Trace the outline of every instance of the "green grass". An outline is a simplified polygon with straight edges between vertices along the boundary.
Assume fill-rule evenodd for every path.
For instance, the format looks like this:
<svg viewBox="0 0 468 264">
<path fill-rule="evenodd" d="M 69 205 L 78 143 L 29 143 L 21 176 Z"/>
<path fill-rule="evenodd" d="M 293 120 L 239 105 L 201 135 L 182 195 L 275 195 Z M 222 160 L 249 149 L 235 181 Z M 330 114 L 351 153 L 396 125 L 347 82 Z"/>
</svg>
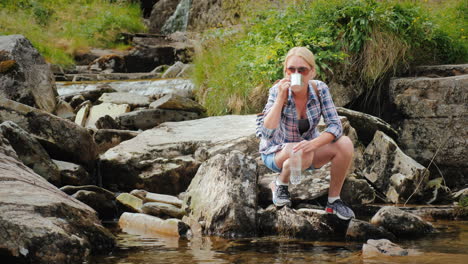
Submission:
<svg viewBox="0 0 468 264">
<path fill-rule="evenodd" d="M 282 62 L 287 51 L 294 46 L 306 46 L 314 52 L 318 68 L 318 78 L 326 81 L 333 80 L 363 87 L 368 91 L 382 84 L 385 79 L 415 64 L 454 63 L 468 61 L 468 45 L 466 40 L 467 12 L 467 0 L 429 1 L 326 0 L 299 0 L 287 2 L 280 8 L 272 10 L 268 4 L 265 9 L 251 9 L 250 18 L 244 22 L 244 26 L 231 29 L 214 29 L 205 33 L 203 43 L 197 48 L 193 78 L 197 88 L 197 97 L 207 108 L 210 115 L 255 113 L 261 111 L 266 99 L 268 89 L 275 80 L 282 78 Z"/>
<path fill-rule="evenodd" d="M 141 32 L 146 30 L 142 22 L 139 5 L 128 1 L 90 0 L 0 0 L 0 35 L 21 34 L 27 37 L 39 51 L 49 62 L 61 65 L 70 65 L 74 63 L 73 56 L 76 52 L 85 51 L 91 47 L 112 48 L 125 48 L 118 41 L 118 32 Z"/>
</svg>

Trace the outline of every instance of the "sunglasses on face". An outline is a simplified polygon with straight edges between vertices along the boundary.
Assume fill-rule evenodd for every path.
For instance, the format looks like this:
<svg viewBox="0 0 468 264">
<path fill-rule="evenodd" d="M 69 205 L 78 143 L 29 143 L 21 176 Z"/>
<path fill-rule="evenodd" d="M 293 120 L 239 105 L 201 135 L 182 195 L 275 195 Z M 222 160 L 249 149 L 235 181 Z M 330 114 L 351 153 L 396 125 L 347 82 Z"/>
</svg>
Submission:
<svg viewBox="0 0 468 264">
<path fill-rule="evenodd" d="M 307 75 L 309 73 L 310 69 L 306 67 L 288 67 L 287 69 L 287 73 L 290 74 L 295 73 L 296 71 L 301 74 L 303 75 Z"/>
</svg>

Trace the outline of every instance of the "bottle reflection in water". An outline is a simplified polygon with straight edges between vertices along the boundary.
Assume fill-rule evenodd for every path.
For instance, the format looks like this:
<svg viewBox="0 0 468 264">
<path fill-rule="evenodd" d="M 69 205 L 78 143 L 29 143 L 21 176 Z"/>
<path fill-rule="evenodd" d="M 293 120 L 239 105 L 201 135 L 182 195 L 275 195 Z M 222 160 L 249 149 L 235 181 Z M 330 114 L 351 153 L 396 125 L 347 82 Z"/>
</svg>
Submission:
<svg viewBox="0 0 468 264">
<path fill-rule="evenodd" d="M 298 152 L 291 151 L 289 161 L 291 174 L 290 172 L 290 182 L 293 184 L 298 184 L 301 182 L 302 178 L 302 150 L 296 151 Z"/>
</svg>

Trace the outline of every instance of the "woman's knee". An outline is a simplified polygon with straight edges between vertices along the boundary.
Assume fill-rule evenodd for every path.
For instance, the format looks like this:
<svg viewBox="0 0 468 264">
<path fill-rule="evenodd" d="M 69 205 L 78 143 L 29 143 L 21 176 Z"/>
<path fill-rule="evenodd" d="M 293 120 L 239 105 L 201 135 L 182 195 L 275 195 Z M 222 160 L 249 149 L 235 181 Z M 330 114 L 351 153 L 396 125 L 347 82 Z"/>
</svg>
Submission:
<svg viewBox="0 0 468 264">
<path fill-rule="evenodd" d="M 347 136 L 342 136 L 334 143 L 338 145 L 337 146 L 340 153 L 341 152 L 348 155 L 353 155 L 354 151 L 354 145 L 351 139 Z"/>
</svg>

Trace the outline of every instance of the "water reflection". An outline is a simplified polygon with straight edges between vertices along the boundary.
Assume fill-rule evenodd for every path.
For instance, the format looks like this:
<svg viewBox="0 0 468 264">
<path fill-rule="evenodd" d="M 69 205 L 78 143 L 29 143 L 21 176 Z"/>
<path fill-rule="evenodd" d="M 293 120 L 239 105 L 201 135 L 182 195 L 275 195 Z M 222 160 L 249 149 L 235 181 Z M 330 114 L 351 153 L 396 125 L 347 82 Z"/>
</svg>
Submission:
<svg viewBox="0 0 468 264">
<path fill-rule="evenodd" d="M 143 263 L 276 263 L 342 263 L 350 264 L 357 263 L 399 263 L 438 263 L 467 263 L 468 257 L 468 222 L 441 222 L 436 224 L 441 233 L 421 239 L 410 241 L 397 241 L 402 247 L 415 249 L 424 253 L 420 256 L 404 257 L 392 257 L 362 258 L 361 253 L 362 243 L 348 242 L 323 242 L 307 241 L 276 237 L 272 237 L 245 239 L 226 239 L 215 237 L 176 238 L 172 237 L 131 235 L 117 232 L 118 242 L 118 247 L 111 255 L 94 257 L 87 263 L 91 264 L 104 263 L 136 264 Z"/>
</svg>

